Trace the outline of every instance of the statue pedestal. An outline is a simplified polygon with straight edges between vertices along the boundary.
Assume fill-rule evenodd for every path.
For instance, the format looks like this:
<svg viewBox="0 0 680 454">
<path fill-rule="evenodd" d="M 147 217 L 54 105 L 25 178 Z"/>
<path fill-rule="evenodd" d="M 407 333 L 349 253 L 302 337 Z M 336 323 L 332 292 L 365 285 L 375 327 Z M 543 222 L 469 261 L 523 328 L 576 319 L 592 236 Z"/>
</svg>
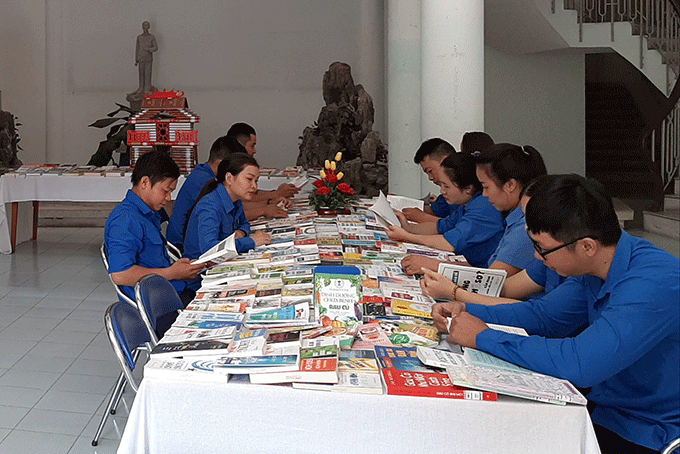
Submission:
<svg viewBox="0 0 680 454">
<path fill-rule="evenodd" d="M 145 93 L 138 93 L 134 92 L 136 93 L 131 93 L 127 94 L 126 99 L 129 103 L 131 109 L 135 112 L 141 111 L 141 105 L 145 97 Z"/>
</svg>

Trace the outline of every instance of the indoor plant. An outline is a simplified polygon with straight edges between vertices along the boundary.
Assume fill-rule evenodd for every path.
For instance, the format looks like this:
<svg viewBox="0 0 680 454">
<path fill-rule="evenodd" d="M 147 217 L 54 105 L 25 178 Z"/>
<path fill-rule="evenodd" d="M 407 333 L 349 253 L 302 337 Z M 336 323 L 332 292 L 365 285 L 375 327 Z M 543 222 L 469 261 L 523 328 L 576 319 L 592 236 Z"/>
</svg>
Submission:
<svg viewBox="0 0 680 454">
<path fill-rule="evenodd" d="M 315 190 L 310 191 L 309 200 L 311 205 L 318 211 L 340 211 L 349 208 L 356 197 L 353 189 L 346 183 L 340 183 L 344 173 L 337 171 L 338 164 L 342 158 L 342 153 L 338 152 L 333 161 L 325 160 L 325 169 L 320 171 L 321 178 L 314 181 Z"/>
</svg>

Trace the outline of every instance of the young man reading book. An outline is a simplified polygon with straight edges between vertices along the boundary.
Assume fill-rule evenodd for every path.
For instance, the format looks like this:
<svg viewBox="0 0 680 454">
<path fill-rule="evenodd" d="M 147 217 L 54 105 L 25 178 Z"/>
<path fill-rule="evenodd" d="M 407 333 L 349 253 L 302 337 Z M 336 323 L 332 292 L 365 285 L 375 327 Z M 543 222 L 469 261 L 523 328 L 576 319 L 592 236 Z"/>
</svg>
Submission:
<svg viewBox="0 0 680 454">
<path fill-rule="evenodd" d="M 414 157 L 414 163 L 419 164 L 432 182 L 438 174 L 442 161 L 451 154 L 456 152 L 455 148 L 448 142 L 440 138 L 433 138 L 427 140 L 421 144 Z M 432 201 L 431 205 L 422 210 L 415 208 L 409 208 L 402 210 L 407 219 L 414 222 L 436 222 L 441 218 L 447 217 L 450 213 L 450 206 L 441 194 Z"/>
<path fill-rule="evenodd" d="M 227 137 L 234 137 L 240 144 L 244 146 L 248 154 L 254 156 L 257 152 L 256 148 L 257 138 L 255 129 L 250 124 L 240 122 L 232 125 L 227 132 Z M 274 191 L 258 191 L 252 202 L 264 201 L 270 201 L 280 197 L 289 198 L 296 194 L 300 189 L 293 185 L 288 183 L 283 183 Z"/>
<path fill-rule="evenodd" d="M 160 151 L 153 151 L 145 154 L 136 163 L 131 178 L 133 187 L 128 191 L 124 200 L 112 211 L 107 220 L 104 235 L 109 264 L 109 272 L 114 283 L 120 286 L 125 294 L 134 300 L 134 285 L 141 277 L 151 274 L 158 274 L 169 280 L 185 304 L 193 298 L 194 292 L 187 287 L 187 282 L 197 277 L 204 265 L 192 265 L 186 257 L 171 264 L 166 248 L 165 239 L 161 233 L 160 224 L 167 216 L 164 207 L 171 199 L 171 193 L 176 187 L 180 172 L 178 166 L 167 153 Z"/>
<path fill-rule="evenodd" d="M 189 209 L 194 205 L 202 188 L 210 181 L 215 179 L 218 166 L 225 159 L 233 153 L 247 153 L 246 149 L 235 137 L 223 136 L 215 140 L 211 147 L 208 162 L 199 165 L 191 172 L 182 186 L 176 198 L 167 228 L 167 240 L 183 251 L 183 234 Z M 283 201 L 284 206 L 288 207 L 291 203 L 282 197 L 244 203 L 245 214 L 248 220 L 252 220 L 262 216 L 276 218 L 288 217 L 287 210 L 277 205 Z"/>
<path fill-rule="evenodd" d="M 552 181 L 541 193 L 534 194 L 526 208 L 526 225 L 539 259 L 562 276 L 573 276 L 542 298 L 519 303 L 489 306 L 453 302 L 436 304 L 432 312 L 437 330 L 449 333 L 448 341 L 482 350 L 531 370 L 569 380 L 576 386 L 593 388 L 587 395 L 597 436 L 603 453 L 640 452 L 657 452 L 680 435 L 680 261 L 675 257 L 621 230 L 611 200 L 600 184 L 576 175 L 544 176 Z M 531 336 L 523 337 L 489 329 L 485 322 L 523 327 Z"/>
</svg>

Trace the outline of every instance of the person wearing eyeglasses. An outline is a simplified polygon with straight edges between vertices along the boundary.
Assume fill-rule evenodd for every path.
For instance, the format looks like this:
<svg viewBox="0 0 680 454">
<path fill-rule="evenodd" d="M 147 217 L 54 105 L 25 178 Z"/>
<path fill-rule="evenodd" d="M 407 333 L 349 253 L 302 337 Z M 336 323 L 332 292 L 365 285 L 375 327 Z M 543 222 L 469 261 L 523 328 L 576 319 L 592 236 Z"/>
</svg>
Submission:
<svg viewBox="0 0 680 454">
<path fill-rule="evenodd" d="M 647 453 L 658 452 L 680 434 L 680 260 L 646 241 L 632 236 L 621 230 L 611 199 L 601 184 L 577 175 L 552 175 L 544 177 L 551 182 L 530 199 L 526 208 L 526 226 L 537 256 L 548 268 L 570 278 L 544 297 L 519 303 L 488 306 L 456 302 L 435 304 L 432 313 L 437 330 L 448 333 L 447 340 L 468 347 L 476 348 L 534 371 L 568 380 L 578 387 L 591 389 L 587 396 L 597 438 L 603 454 L 624 452 Z M 486 322 L 523 327 L 531 336 L 524 337 L 489 329 Z M 447 318 L 452 320 L 447 329 Z"/>
</svg>

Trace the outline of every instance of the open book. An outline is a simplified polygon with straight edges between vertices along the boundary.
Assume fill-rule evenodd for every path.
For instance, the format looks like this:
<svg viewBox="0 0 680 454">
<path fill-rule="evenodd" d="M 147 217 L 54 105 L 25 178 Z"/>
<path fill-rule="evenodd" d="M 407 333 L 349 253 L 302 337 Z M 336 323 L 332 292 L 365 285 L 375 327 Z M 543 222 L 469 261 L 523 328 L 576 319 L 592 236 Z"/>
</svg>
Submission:
<svg viewBox="0 0 680 454">
<path fill-rule="evenodd" d="M 401 211 L 406 208 L 416 208 L 422 210 L 424 209 L 424 201 L 421 199 L 415 199 L 403 196 L 393 195 L 387 195 L 386 199 L 394 210 L 398 210 Z"/>
<path fill-rule="evenodd" d="M 400 222 L 393 210 L 384 194 L 381 191 L 377 201 L 368 209 L 377 215 L 377 220 L 385 227 L 390 225 L 401 226 Z"/>
<path fill-rule="evenodd" d="M 197 259 L 192 262 L 192 264 L 199 264 L 204 263 L 208 266 L 212 266 L 226 261 L 238 256 L 235 241 L 235 233 L 232 233 L 230 236 L 221 241 L 203 254 Z"/>
<path fill-rule="evenodd" d="M 465 266 L 448 263 L 439 263 L 438 272 L 449 279 L 455 284 L 470 292 L 496 297 L 500 295 L 501 290 L 507 275 L 506 271 L 502 270 Z"/>
</svg>

